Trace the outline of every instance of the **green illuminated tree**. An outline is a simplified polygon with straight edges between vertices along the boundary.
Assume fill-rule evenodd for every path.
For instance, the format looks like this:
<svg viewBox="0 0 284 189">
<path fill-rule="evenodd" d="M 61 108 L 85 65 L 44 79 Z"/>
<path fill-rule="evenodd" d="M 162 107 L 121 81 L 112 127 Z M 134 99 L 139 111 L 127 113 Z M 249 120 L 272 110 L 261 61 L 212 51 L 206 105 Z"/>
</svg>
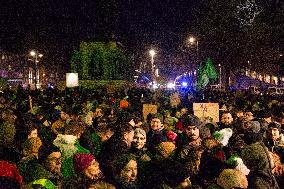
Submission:
<svg viewBox="0 0 284 189">
<path fill-rule="evenodd" d="M 71 72 L 78 72 L 80 79 L 85 80 L 131 80 L 133 74 L 132 67 L 132 62 L 129 56 L 118 47 L 115 42 L 104 43 L 102 42 L 81 42 L 79 50 L 74 52 L 71 58 Z"/>
</svg>

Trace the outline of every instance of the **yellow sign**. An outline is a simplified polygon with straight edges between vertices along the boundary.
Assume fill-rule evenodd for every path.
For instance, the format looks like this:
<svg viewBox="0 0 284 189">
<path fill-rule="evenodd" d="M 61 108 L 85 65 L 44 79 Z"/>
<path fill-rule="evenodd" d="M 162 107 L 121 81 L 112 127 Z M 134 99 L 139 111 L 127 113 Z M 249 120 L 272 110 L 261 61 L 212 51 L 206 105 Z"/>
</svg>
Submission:
<svg viewBox="0 0 284 189">
<path fill-rule="evenodd" d="M 201 119 L 201 120 L 205 121 L 209 121 L 214 123 L 219 122 L 219 104 L 217 103 L 193 103 L 193 107 L 194 115 Z"/>
<path fill-rule="evenodd" d="M 147 117 L 147 116 L 149 113 L 153 113 L 153 114 L 157 113 L 157 105 L 149 104 L 143 104 L 143 116 L 145 121 Z"/>
</svg>

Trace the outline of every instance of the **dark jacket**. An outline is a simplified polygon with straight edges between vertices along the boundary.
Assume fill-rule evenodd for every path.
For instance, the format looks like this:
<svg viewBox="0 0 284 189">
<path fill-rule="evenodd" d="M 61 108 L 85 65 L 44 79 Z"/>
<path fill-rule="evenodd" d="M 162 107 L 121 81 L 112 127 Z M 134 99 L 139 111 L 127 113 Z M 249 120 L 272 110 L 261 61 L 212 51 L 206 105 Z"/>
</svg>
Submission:
<svg viewBox="0 0 284 189">
<path fill-rule="evenodd" d="M 279 187 L 274 176 L 273 175 L 271 171 L 272 170 L 269 156 L 268 151 L 264 144 L 260 142 L 256 142 L 256 143 L 246 146 L 242 152 L 242 158 L 245 164 L 250 170 L 250 172 L 248 176 L 248 182 L 249 184 L 248 189 L 279 189 Z"/>
<path fill-rule="evenodd" d="M 148 134 L 147 135 L 147 141 L 146 145 L 150 153 L 154 155 L 157 153 L 156 148 L 161 142 L 166 142 L 168 140 L 167 135 L 167 130 L 163 129 L 159 130 L 161 131 L 156 131 L 150 130 Z"/>
<path fill-rule="evenodd" d="M 100 139 L 93 128 L 91 126 L 87 128 L 86 128 L 82 135 L 80 137 L 79 142 L 81 145 L 83 147 L 87 149 L 96 157 L 98 157 L 100 155 L 101 151 L 101 143 Z"/>
</svg>

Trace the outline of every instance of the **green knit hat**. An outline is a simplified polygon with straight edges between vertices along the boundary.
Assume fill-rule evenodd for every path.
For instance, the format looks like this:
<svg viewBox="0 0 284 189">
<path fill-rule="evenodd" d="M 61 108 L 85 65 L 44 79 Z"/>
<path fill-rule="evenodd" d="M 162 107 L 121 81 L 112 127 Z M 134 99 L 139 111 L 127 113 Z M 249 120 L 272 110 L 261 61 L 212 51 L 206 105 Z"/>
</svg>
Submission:
<svg viewBox="0 0 284 189">
<path fill-rule="evenodd" d="M 47 179 L 39 179 L 34 181 L 30 184 L 31 186 L 35 185 L 39 185 L 45 187 L 47 189 L 55 189 L 56 186 L 49 180 Z"/>
</svg>

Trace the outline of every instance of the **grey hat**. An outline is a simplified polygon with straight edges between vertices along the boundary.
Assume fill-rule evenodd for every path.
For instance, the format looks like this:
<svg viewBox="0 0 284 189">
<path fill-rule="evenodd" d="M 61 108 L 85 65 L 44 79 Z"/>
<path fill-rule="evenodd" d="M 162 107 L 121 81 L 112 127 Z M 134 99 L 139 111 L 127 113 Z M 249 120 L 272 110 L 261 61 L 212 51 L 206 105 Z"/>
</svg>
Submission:
<svg viewBox="0 0 284 189">
<path fill-rule="evenodd" d="M 134 135 L 141 134 L 145 137 L 146 137 L 146 132 L 141 128 L 136 128 L 134 131 Z"/>
</svg>

